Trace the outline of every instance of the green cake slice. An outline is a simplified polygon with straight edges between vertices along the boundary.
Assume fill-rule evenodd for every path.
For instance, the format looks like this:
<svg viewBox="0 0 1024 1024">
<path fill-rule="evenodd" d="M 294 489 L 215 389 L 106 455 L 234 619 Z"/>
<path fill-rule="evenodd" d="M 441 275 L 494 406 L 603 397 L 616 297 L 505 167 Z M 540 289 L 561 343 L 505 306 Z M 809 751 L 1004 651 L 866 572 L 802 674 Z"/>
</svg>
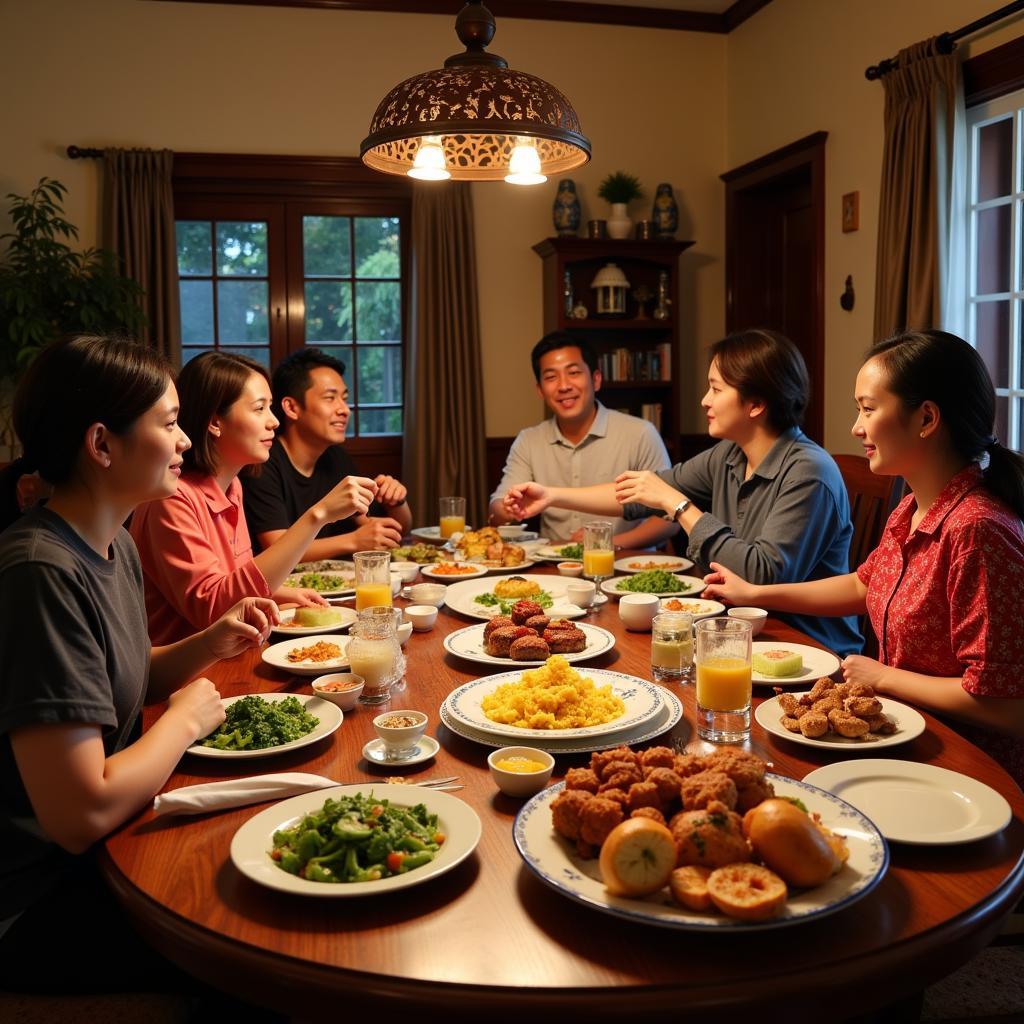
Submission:
<svg viewBox="0 0 1024 1024">
<path fill-rule="evenodd" d="M 791 676 L 801 671 L 803 667 L 803 660 L 800 654 L 787 649 L 780 648 L 767 650 L 752 654 L 752 665 L 754 670 L 760 674 L 775 677 Z"/>
<path fill-rule="evenodd" d="M 295 624 L 307 627 L 320 627 L 340 623 L 343 617 L 340 610 L 333 608 L 311 607 L 300 607 L 295 610 L 294 620 Z"/>
</svg>

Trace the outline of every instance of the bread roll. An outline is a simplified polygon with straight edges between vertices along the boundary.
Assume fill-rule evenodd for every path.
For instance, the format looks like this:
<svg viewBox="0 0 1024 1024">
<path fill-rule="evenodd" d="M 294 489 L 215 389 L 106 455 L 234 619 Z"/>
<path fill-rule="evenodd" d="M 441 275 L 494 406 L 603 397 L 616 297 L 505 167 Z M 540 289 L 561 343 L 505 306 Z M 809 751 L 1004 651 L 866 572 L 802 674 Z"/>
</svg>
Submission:
<svg viewBox="0 0 1024 1024">
<path fill-rule="evenodd" d="M 649 895 L 664 887 L 668 882 L 676 863 L 676 847 L 671 833 L 667 827 L 647 817 L 630 818 L 618 825 L 608 834 L 601 848 L 599 864 L 605 887 L 614 895 L 635 897 Z"/>
<path fill-rule="evenodd" d="M 841 869 L 842 862 L 811 817 L 787 800 L 775 798 L 764 801 L 745 815 L 743 826 L 756 856 L 790 885 L 805 888 L 820 885 Z"/>
</svg>

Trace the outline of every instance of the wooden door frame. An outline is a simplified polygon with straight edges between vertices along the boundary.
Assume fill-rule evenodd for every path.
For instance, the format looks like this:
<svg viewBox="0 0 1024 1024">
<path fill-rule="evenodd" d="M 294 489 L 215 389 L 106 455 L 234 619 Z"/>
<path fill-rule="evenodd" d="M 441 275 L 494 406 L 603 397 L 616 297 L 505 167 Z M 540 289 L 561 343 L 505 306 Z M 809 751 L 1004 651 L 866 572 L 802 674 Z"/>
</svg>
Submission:
<svg viewBox="0 0 1024 1024">
<path fill-rule="evenodd" d="M 810 171 L 812 205 L 814 220 L 814 264 L 813 313 L 814 333 L 811 341 L 816 369 L 815 379 L 811 380 L 812 400 L 805 425 L 809 434 L 823 444 L 824 417 L 825 347 L 825 144 L 828 133 L 821 130 L 720 175 L 726 187 L 726 328 L 728 333 L 745 325 L 735 324 L 735 305 L 738 240 L 738 205 L 740 195 L 748 189 L 769 183 L 773 178 L 781 178 L 800 168 L 808 167 Z"/>
</svg>

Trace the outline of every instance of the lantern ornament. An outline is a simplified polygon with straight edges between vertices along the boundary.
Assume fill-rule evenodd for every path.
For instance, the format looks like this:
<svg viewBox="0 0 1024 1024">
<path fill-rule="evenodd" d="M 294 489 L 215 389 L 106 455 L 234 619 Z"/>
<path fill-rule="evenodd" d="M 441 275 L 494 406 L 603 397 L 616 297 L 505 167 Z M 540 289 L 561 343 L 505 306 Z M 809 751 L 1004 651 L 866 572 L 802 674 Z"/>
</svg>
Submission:
<svg viewBox="0 0 1024 1024">
<path fill-rule="evenodd" d="M 591 284 L 591 288 L 596 291 L 596 309 L 597 315 L 624 316 L 626 311 L 626 295 L 630 285 L 628 280 L 622 270 L 614 263 L 607 263 L 596 275 Z"/>
</svg>

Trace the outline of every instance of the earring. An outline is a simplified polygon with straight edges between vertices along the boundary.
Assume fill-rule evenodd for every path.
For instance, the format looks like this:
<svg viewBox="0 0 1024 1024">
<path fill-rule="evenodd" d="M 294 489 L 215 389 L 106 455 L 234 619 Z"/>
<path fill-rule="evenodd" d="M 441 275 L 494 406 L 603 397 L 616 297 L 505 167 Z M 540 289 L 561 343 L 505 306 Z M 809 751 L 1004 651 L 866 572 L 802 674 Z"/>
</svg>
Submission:
<svg viewBox="0 0 1024 1024">
<path fill-rule="evenodd" d="M 921 439 L 925 438 L 926 434 L 927 433 L 923 431 L 920 434 Z"/>
</svg>

